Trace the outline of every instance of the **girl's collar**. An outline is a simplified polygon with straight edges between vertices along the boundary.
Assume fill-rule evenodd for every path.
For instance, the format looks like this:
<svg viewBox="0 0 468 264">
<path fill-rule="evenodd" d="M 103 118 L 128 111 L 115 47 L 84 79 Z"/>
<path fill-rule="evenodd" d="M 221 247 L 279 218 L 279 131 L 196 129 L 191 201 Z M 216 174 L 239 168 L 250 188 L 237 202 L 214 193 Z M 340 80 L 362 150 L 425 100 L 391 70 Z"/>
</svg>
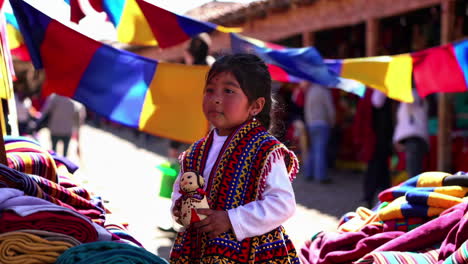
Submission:
<svg viewBox="0 0 468 264">
<path fill-rule="evenodd" d="M 218 134 L 218 130 L 217 128 L 213 128 L 212 132 L 214 137 L 225 139 L 225 138 L 233 136 L 235 134 L 245 126 L 251 123 L 255 123 L 260 125 L 259 121 L 255 119 L 250 119 L 241 124 L 232 131 L 230 135 L 225 136 L 221 136 Z"/>
<path fill-rule="evenodd" d="M 215 141 L 223 139 L 221 140 L 225 140 L 228 136 L 227 135 L 225 136 L 220 136 L 218 133 L 218 129 L 215 128 L 213 133 L 214 137 L 214 139 Z"/>
</svg>

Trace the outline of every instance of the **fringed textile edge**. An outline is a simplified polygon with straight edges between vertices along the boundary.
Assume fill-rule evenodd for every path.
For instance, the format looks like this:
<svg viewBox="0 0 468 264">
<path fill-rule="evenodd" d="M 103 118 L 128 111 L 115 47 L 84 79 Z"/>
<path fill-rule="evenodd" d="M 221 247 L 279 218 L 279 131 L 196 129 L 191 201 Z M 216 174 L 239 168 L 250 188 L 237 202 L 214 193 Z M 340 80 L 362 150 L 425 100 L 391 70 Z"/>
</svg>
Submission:
<svg viewBox="0 0 468 264">
<path fill-rule="evenodd" d="M 271 151 L 266 159 L 261 171 L 260 175 L 260 179 L 258 191 L 259 195 L 261 196 L 266 186 L 266 180 L 267 176 L 271 171 L 273 163 L 282 158 L 288 157 L 290 161 L 285 161 L 287 168 L 288 175 L 291 182 L 295 179 L 297 174 L 299 170 L 299 163 L 295 153 L 289 150 L 284 146 L 280 146 L 275 149 Z"/>
</svg>

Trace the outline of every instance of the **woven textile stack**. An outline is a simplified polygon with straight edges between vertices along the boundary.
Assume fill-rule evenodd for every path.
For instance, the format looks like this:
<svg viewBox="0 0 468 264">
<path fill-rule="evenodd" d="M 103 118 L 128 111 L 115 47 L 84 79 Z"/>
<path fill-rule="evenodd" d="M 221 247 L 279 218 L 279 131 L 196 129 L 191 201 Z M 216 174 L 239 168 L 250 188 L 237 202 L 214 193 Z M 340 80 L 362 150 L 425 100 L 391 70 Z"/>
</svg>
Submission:
<svg viewBox="0 0 468 264">
<path fill-rule="evenodd" d="M 23 137 L 10 137 L 5 137 L 8 166 L 0 164 L 0 263 L 118 263 L 168 263 L 161 258 L 148 251 L 119 224 L 106 223 L 106 210 L 100 198 L 92 195 L 89 191 L 77 184 L 73 178 L 73 173 L 79 168 L 74 164 L 65 158 L 46 150 L 36 141 Z"/>
<path fill-rule="evenodd" d="M 354 212 L 349 212 L 342 217 L 336 232 L 321 232 L 313 235 L 312 239 L 301 248 L 301 259 L 303 263 L 325 264 L 334 263 L 468 263 L 468 197 L 468 174 L 461 172 L 453 175 L 441 172 L 426 172 L 410 179 L 397 186 L 385 190 L 379 194 L 379 204 L 372 210 L 360 207 Z"/>
</svg>

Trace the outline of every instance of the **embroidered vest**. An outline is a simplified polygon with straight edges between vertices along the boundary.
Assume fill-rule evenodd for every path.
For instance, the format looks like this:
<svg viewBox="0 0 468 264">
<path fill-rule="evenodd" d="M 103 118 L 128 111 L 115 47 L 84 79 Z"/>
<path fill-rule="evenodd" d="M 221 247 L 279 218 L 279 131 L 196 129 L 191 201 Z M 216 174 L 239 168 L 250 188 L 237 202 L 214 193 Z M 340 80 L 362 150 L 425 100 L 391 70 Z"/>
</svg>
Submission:
<svg viewBox="0 0 468 264">
<path fill-rule="evenodd" d="M 290 179 L 293 180 L 298 170 L 298 162 L 294 154 L 275 138 L 257 121 L 250 121 L 242 125 L 227 138 L 221 150 L 210 174 L 206 189 L 210 208 L 214 210 L 228 210 L 261 199 L 266 183 L 266 178 L 271 170 L 271 165 L 276 159 L 284 158 Z M 239 242 L 231 230 L 222 234 L 217 238 L 209 239 L 203 234 L 191 229 L 178 233 L 172 249 L 170 259 L 171 263 L 300 263 L 294 246 L 281 225 L 266 234 L 245 239 Z M 194 144 L 185 152 L 181 156 L 181 173 L 188 171 L 195 171 L 203 173 L 208 153 L 212 143 L 214 130 L 209 135 Z"/>
</svg>

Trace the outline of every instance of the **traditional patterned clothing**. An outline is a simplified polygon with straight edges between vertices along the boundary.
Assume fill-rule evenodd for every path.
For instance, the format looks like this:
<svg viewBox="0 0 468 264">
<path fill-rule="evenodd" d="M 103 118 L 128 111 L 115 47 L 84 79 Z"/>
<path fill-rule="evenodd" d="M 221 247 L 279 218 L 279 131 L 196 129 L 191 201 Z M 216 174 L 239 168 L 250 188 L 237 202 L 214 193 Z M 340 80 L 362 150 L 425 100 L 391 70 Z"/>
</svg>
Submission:
<svg viewBox="0 0 468 264">
<path fill-rule="evenodd" d="M 266 180 L 274 162 L 279 159 L 284 159 L 290 179 L 293 179 L 298 169 L 298 163 L 295 155 L 271 135 L 256 121 L 250 121 L 242 125 L 227 138 L 212 169 L 207 186 L 208 201 L 212 210 L 229 210 L 261 199 L 266 184 Z M 179 233 L 175 241 L 171 254 L 171 263 L 300 263 L 293 245 L 281 226 L 280 226 L 265 234 L 248 238 L 238 241 L 233 231 L 225 232 L 218 237 L 210 240 L 203 234 L 191 229 Z M 182 173 L 186 171 L 195 171 L 199 173 L 204 171 L 206 161 L 213 139 L 214 130 L 208 136 L 193 144 L 182 156 Z"/>
</svg>

